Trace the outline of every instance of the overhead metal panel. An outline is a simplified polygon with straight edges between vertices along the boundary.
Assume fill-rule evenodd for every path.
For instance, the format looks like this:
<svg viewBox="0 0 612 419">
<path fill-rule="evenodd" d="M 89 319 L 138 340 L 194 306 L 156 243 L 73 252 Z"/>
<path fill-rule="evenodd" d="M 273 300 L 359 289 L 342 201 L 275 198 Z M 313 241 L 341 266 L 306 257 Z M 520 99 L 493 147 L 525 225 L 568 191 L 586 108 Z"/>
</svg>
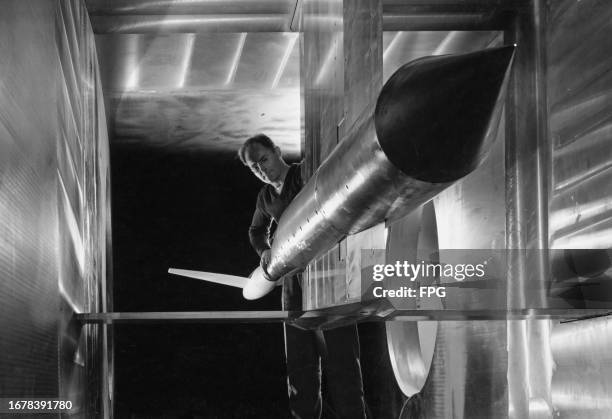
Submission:
<svg viewBox="0 0 612 419">
<path fill-rule="evenodd" d="M 283 32 L 290 31 L 298 6 L 298 0 L 277 0 L 255 1 L 236 0 L 222 1 L 191 1 L 169 0 L 163 1 L 145 0 L 129 1 L 87 0 L 87 7 L 90 13 L 94 33 L 128 33 L 133 34 L 156 33 L 190 33 L 213 32 Z"/>
<path fill-rule="evenodd" d="M 135 144 L 179 150 L 196 150 L 210 152 L 235 153 L 246 138 L 258 132 L 266 132 L 281 148 L 288 158 L 296 158 L 300 152 L 300 123 L 299 58 L 298 35 L 293 33 L 242 33 L 166 34 L 112 34 L 95 36 L 100 57 L 102 81 L 109 108 L 109 125 L 114 144 Z"/>
</svg>

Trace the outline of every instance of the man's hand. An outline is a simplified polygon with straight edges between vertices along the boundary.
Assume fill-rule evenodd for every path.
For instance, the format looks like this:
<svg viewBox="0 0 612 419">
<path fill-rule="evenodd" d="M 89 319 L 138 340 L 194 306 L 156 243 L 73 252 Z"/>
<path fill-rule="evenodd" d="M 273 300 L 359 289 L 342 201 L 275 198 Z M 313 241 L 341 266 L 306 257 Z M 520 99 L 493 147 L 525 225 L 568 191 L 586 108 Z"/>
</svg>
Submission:
<svg viewBox="0 0 612 419">
<path fill-rule="evenodd" d="M 267 267 L 270 262 L 271 258 L 271 249 L 266 249 L 268 250 L 264 250 L 261 254 L 260 265 L 264 272 L 267 274 Z"/>
</svg>

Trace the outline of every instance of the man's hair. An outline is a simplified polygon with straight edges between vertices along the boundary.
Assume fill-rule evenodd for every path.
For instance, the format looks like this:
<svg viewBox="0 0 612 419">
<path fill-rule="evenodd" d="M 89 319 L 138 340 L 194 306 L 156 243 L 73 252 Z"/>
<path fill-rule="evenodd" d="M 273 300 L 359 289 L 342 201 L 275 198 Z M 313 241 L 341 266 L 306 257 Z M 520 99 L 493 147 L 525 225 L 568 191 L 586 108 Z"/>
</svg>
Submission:
<svg viewBox="0 0 612 419">
<path fill-rule="evenodd" d="M 238 151 L 238 156 L 243 164 L 245 165 L 247 164 L 245 160 L 245 154 L 249 147 L 255 144 L 259 144 L 264 147 L 274 151 L 276 145 L 267 135 L 263 134 L 258 134 L 251 137 L 246 140 L 243 144 Z"/>
</svg>

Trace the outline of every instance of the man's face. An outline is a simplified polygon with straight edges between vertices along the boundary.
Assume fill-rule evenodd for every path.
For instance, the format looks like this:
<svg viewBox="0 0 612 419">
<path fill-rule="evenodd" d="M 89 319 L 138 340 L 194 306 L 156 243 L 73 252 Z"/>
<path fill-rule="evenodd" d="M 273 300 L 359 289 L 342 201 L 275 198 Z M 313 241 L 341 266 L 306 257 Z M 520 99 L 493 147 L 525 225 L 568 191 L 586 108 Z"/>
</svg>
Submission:
<svg viewBox="0 0 612 419">
<path fill-rule="evenodd" d="M 265 183 L 272 183 L 280 180 L 282 173 L 282 161 L 279 148 L 270 149 L 257 143 L 254 143 L 248 147 L 244 155 L 246 164 L 255 175 L 257 177 Z"/>
</svg>

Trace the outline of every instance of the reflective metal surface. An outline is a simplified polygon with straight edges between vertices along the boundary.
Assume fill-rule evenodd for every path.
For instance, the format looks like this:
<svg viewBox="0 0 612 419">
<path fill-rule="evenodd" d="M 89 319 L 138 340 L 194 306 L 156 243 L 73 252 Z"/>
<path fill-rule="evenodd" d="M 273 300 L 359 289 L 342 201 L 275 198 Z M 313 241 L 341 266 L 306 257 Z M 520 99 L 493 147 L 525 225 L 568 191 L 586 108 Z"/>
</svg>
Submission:
<svg viewBox="0 0 612 419">
<path fill-rule="evenodd" d="M 82 327 L 72 318 L 75 313 L 104 311 L 112 308 L 107 298 L 111 285 L 109 243 L 110 238 L 109 156 L 104 110 L 94 40 L 83 3 L 82 1 L 6 1 L 0 16 L 0 70 L 2 74 L 0 109 L 0 211 L 3 218 L 0 251 L 0 309 L 2 361 L 0 367 L 2 397 L 49 397 L 72 401 L 76 417 L 108 417 L 110 410 L 112 369 L 107 351 L 111 337 L 106 328 Z"/>
<path fill-rule="evenodd" d="M 102 81 L 109 108 L 109 129 L 115 144 L 136 144 L 174 149 L 234 153 L 245 139 L 257 132 L 265 132 L 292 158 L 298 157 L 300 149 L 300 130 L 299 49 L 297 45 L 297 34 L 278 33 L 189 34 L 159 35 L 98 35 L 95 40 L 100 54 Z"/>
<path fill-rule="evenodd" d="M 56 149 L 58 129 L 54 100 L 57 96 L 53 83 L 59 74 L 54 38 L 54 3 L 45 1 L 24 2 L 16 0 L 3 2 L 0 17 L 0 192 L 0 309 L 1 338 L 0 385 L 2 397 L 34 395 L 57 396 L 59 391 L 58 373 L 59 317 L 58 307 L 62 299 L 58 289 L 60 261 L 57 252 L 58 211 Z M 40 68 L 49 69 L 42 74 L 38 73 Z M 36 96 L 23 86 L 34 89 Z M 65 231 L 67 226 L 62 222 Z"/>
<path fill-rule="evenodd" d="M 547 28 L 547 62 L 548 70 L 547 89 L 550 118 L 550 148 L 552 163 L 549 236 L 551 248 L 559 249 L 576 248 L 586 249 L 590 248 L 607 249 L 612 248 L 612 197 L 609 190 L 612 179 L 612 123 L 612 77 L 609 70 L 612 65 L 612 59 L 608 52 L 612 46 L 610 34 L 610 22 L 612 18 L 612 9 L 608 4 L 594 1 L 581 2 L 573 1 L 564 1 L 550 5 L 551 23 Z"/>
<path fill-rule="evenodd" d="M 344 95 L 345 85 L 351 86 L 351 80 L 345 78 L 344 41 L 344 15 L 343 2 L 335 0 L 328 1 L 304 1 L 302 17 L 303 31 L 301 46 L 300 68 L 302 69 L 302 81 L 301 85 L 304 107 L 303 121 L 304 131 L 304 175 L 309 179 L 320 164 L 337 144 L 343 133 L 342 129 L 350 128 L 343 125 L 344 111 Z M 364 30 L 359 32 L 364 36 L 369 32 Z M 331 263 L 339 258 L 330 258 Z M 354 3 L 354 7 L 358 7 L 359 3 Z M 366 57 L 375 57 L 368 53 Z M 361 39 L 357 34 L 351 34 Z"/>
<path fill-rule="evenodd" d="M 495 31 L 454 31 L 384 31 L 383 36 L 383 78 L 385 82 L 399 67 L 405 63 L 421 57 L 433 55 L 454 54 L 472 52 L 501 45 L 501 32 Z"/>
<path fill-rule="evenodd" d="M 407 31 L 465 31 L 502 30 L 507 28 L 509 18 L 516 10 L 526 6 L 527 2 L 519 0 L 502 1 L 498 0 L 485 1 L 479 0 L 451 1 L 394 0 L 383 0 L 384 26 L 385 30 L 390 31 L 402 30 Z"/>
<path fill-rule="evenodd" d="M 157 33 L 183 33 L 216 32 L 284 32 L 290 31 L 290 21 L 289 16 L 283 15 L 197 15 L 175 16 L 150 16 L 95 16 L 91 18 L 96 33 L 121 33 L 134 34 Z"/>
<path fill-rule="evenodd" d="M 498 30 L 503 28 L 506 24 L 506 16 L 495 13 L 470 13 L 438 14 L 429 14 L 418 13 L 414 14 L 386 14 L 383 18 L 383 26 L 386 31 L 398 31 L 405 30 L 409 31 L 450 30 L 460 30 L 465 31 L 476 30 Z"/>
<path fill-rule="evenodd" d="M 82 401 L 80 408 L 82 417 L 110 417 L 112 413 L 112 379 L 113 375 L 112 354 L 112 331 L 105 327 L 76 327 L 73 317 L 74 311 L 103 312 L 112 309 L 112 270 L 110 248 L 110 160 L 106 118 L 94 38 L 83 2 L 76 1 L 58 2 L 57 15 L 58 46 L 61 71 L 58 83 L 60 87 L 58 159 L 58 175 L 59 225 L 60 252 L 59 291 L 66 304 L 63 309 L 62 341 L 59 348 L 61 393 L 65 398 Z M 90 388 L 95 384 L 100 388 Z"/>
<path fill-rule="evenodd" d="M 314 8 L 323 9 L 333 2 L 316 1 L 282 0 L 249 1 L 241 0 L 214 1 L 198 0 L 187 1 L 173 0 L 140 0 L 132 1 L 86 0 L 95 33 L 178 33 L 220 31 L 253 32 L 294 31 L 326 28 L 333 17 L 323 14 L 315 16 L 311 13 Z M 436 2 L 384 0 L 380 2 L 370 2 L 370 7 L 381 8 L 381 12 L 371 16 L 380 16 L 384 31 L 431 30 L 437 31 L 452 30 L 479 30 L 502 29 L 508 25 L 508 14 L 525 3 L 519 0 L 482 2 L 478 1 L 447 2 L 443 3 Z M 304 8 L 309 19 L 302 21 Z M 337 22 L 341 24 L 344 17 L 336 16 Z M 347 11 L 360 9 L 346 7 Z M 335 4 L 342 6 L 341 1 Z"/>
<path fill-rule="evenodd" d="M 88 313 L 77 315 L 78 321 L 85 323 L 161 323 L 174 322 L 231 323 L 260 323 L 283 322 L 290 320 L 294 317 L 289 311 L 275 311 L 271 310 L 261 311 L 243 311 L 210 311 L 192 312 L 188 311 L 168 312 L 121 312 L 99 313 Z"/>
<path fill-rule="evenodd" d="M 374 121 L 367 114 L 351 131 L 319 168 L 317 172 L 287 209 L 280 220 L 272 250 L 272 258 L 267 270 L 272 278 L 278 278 L 291 271 L 304 267 L 309 261 L 329 248 L 345 235 L 358 232 L 388 218 L 398 218 L 434 196 L 449 184 L 431 182 L 451 182 L 467 174 L 481 161 L 488 146 L 496 134 L 496 121 L 489 127 L 490 119 L 501 95 L 500 91 L 512 56 L 512 47 L 474 54 L 447 58 L 430 58 L 403 67 L 385 86 L 379 98 Z M 424 116 L 437 111 L 453 120 L 463 113 L 458 111 L 463 107 L 459 100 L 447 110 L 442 109 L 448 102 L 448 94 L 455 98 L 469 97 L 484 107 L 476 106 L 478 114 L 464 115 L 463 125 L 466 118 L 473 122 L 465 137 L 455 142 L 450 140 L 455 134 L 444 130 L 444 123 L 439 122 L 434 130 L 439 137 L 432 137 L 448 146 L 442 160 L 449 166 L 441 166 L 436 157 L 440 158 L 440 150 L 433 145 L 421 120 Z M 456 77 L 465 77 L 461 86 L 443 83 L 438 97 L 434 91 L 435 81 L 452 75 Z M 438 98 L 429 102 L 424 97 L 422 109 L 407 99 L 411 94 L 409 85 L 422 95 Z M 423 154 L 430 166 L 420 166 L 399 144 Z M 486 63 L 479 68 L 482 73 L 474 73 L 471 69 L 489 58 L 502 62 L 489 73 Z M 472 89 L 479 82 L 490 83 L 487 90 Z M 404 116 L 409 108 L 418 119 L 412 120 Z M 475 91 L 486 92 L 484 97 L 472 96 Z M 405 133 L 414 131 L 416 136 L 405 139 Z M 445 74 L 445 64 L 448 59 L 450 72 Z M 402 159 L 413 162 L 413 166 L 404 165 Z M 421 65 L 430 70 L 421 74 Z M 401 159 L 397 157 L 390 152 L 400 153 Z"/>
<path fill-rule="evenodd" d="M 555 366 L 552 382 L 552 403 L 555 410 L 565 418 L 579 419 L 584 418 L 607 418 L 612 416 L 612 357 L 609 350 L 612 343 L 612 316 L 569 323 L 556 324 L 552 331 L 551 344 Z"/>
<path fill-rule="evenodd" d="M 336 136 L 345 135 L 358 116 L 353 112 L 361 112 L 375 86 L 383 86 L 378 76 L 382 59 L 383 81 L 387 79 L 404 63 L 423 56 L 464 53 L 501 45 L 501 32 L 481 31 L 383 32 L 381 47 L 374 39 L 373 25 L 360 22 L 360 18 L 368 13 L 354 13 L 356 21 L 349 25 L 354 51 L 345 53 L 359 61 L 349 69 L 345 68 L 345 61 L 335 56 L 326 69 L 327 76 L 317 90 L 315 81 L 319 74 L 317 65 L 323 65 L 315 58 L 333 51 L 339 55 L 343 49 L 325 44 L 333 33 L 331 29 L 316 33 L 305 32 L 304 53 L 309 55 L 304 80 L 305 88 L 306 137 L 305 164 L 322 162 L 336 142 Z M 495 248 L 503 247 L 505 226 L 504 175 L 499 169 L 503 164 L 503 130 L 500 130 L 500 138 L 495 141 L 490 155 L 481 168 L 449 188 L 435 200 L 445 202 L 436 209 L 444 224 L 443 233 L 457 238 L 472 239 L 469 244 L 464 242 L 465 248 L 490 248 L 489 243 L 496 243 Z M 385 237 L 380 246 L 379 227 L 375 227 L 351 236 L 308 265 L 304 298 L 306 310 L 361 300 L 361 249 L 384 249 Z M 344 108 L 345 97 L 337 97 L 342 87 L 337 85 L 344 79 L 345 89 L 357 83 L 349 107 Z M 358 83 L 364 78 L 370 78 L 368 90 Z M 459 244 L 446 241 L 446 245 L 456 249 Z M 373 63 L 360 63 L 366 57 Z M 465 192 L 471 199 L 462 199 Z"/>
<path fill-rule="evenodd" d="M 300 154 L 300 76 L 298 34 L 235 32 L 162 35 L 110 34 L 96 36 L 104 91 L 106 96 L 112 140 L 119 144 L 140 144 L 160 147 L 230 153 L 236 150 L 245 138 L 255 132 L 266 131 L 290 157 L 295 158 Z M 341 32 L 333 32 L 333 26 L 315 36 L 306 31 L 307 42 L 316 42 L 316 53 L 305 51 L 309 64 L 305 69 L 304 79 L 313 82 L 310 87 L 305 80 L 307 108 L 305 117 L 311 121 L 305 135 L 314 135 L 316 126 L 322 127 L 316 138 L 332 138 L 335 147 L 337 135 L 343 136 L 357 115 L 379 92 L 369 73 L 357 74 L 367 66 L 359 62 L 363 57 L 377 55 L 377 51 L 353 52 L 349 55 L 356 61 L 347 71 L 353 93 L 345 111 L 340 95 L 344 89 L 344 60 L 337 57 L 343 52 L 343 37 Z M 498 36 L 495 32 L 394 32 L 383 34 L 385 79 L 401 64 L 423 55 L 469 52 L 485 48 Z M 322 118 L 309 118 L 311 106 L 323 106 L 327 111 Z M 330 150 L 320 145 L 316 153 L 326 157 Z M 303 156 L 307 158 L 313 151 L 306 149 Z"/>
<path fill-rule="evenodd" d="M 88 11 L 92 15 L 103 15 L 124 14 L 128 15 L 149 14 L 153 15 L 174 14 L 232 14 L 249 12 L 254 13 L 280 13 L 293 11 L 295 4 L 295 0 L 260 0 L 256 1 L 246 0 L 166 0 L 84 0 Z"/>
<path fill-rule="evenodd" d="M 254 1 L 237 0 L 217 1 L 143 0 L 129 1 L 87 0 L 86 4 L 91 16 L 94 33 L 159 33 L 234 32 L 290 32 L 296 14 L 297 0 L 276 0 Z"/>
</svg>

